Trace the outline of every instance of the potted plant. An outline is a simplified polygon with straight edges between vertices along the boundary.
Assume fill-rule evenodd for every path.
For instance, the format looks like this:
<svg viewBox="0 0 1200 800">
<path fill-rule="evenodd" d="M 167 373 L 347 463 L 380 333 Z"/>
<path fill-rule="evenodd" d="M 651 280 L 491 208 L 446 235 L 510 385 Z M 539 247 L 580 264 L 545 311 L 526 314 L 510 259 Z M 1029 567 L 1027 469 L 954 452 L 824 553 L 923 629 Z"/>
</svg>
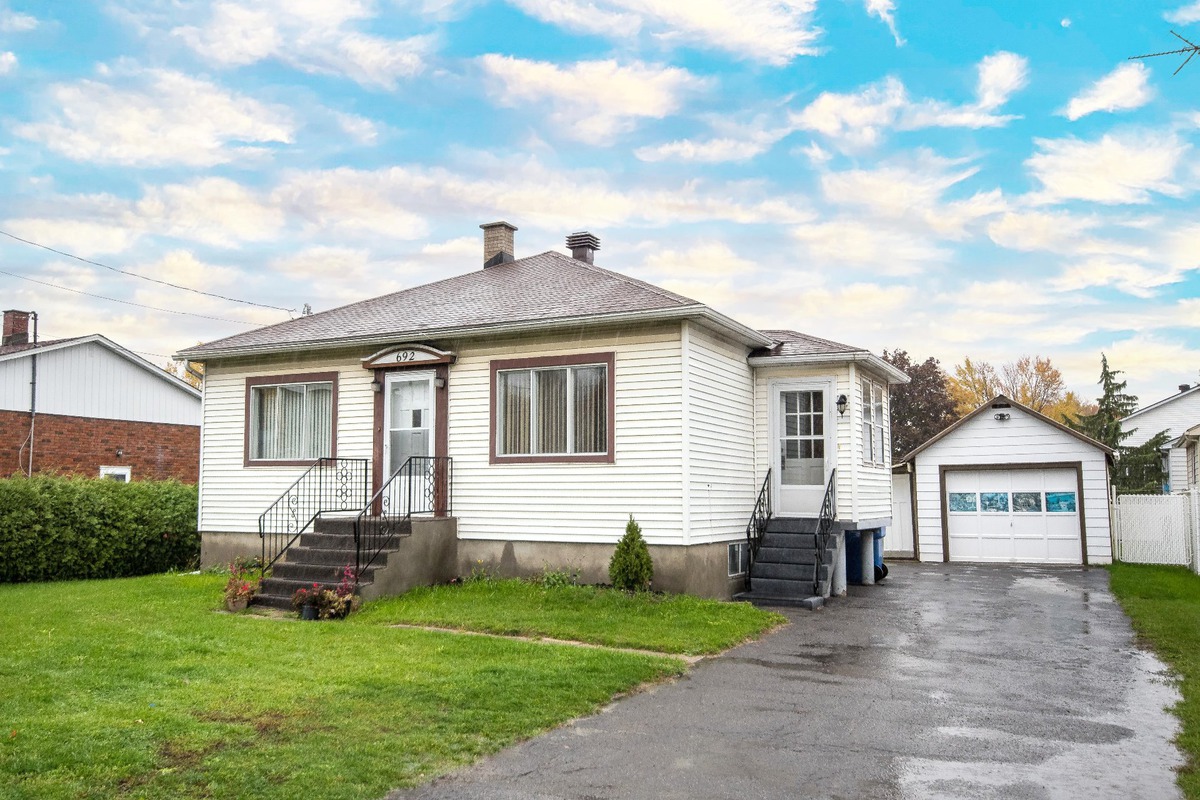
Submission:
<svg viewBox="0 0 1200 800">
<path fill-rule="evenodd" d="M 246 609 L 250 600 L 258 591 L 260 587 L 259 578 L 252 575 L 252 567 L 239 559 L 230 564 L 230 576 L 223 590 L 225 604 L 228 611 L 235 612 L 240 612 Z"/>
<path fill-rule="evenodd" d="M 316 620 L 319 616 L 319 608 L 323 591 L 319 583 L 314 582 L 310 588 L 300 588 L 295 591 L 292 598 L 292 607 L 300 613 L 301 620 Z"/>
</svg>

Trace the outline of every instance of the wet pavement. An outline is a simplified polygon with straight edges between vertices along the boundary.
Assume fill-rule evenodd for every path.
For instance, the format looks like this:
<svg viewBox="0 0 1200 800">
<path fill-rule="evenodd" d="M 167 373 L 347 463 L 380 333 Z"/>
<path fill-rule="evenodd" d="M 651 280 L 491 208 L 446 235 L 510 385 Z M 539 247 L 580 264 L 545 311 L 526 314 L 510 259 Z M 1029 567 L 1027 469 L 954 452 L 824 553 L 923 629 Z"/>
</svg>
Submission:
<svg viewBox="0 0 1200 800">
<path fill-rule="evenodd" d="M 895 798 L 930 800 L 941 798 L 1121 798 L 1178 798 L 1174 770 L 1183 760 L 1171 742 L 1178 727 L 1167 710 L 1179 697 L 1162 664 L 1134 646 L 1130 625 L 1108 590 L 1106 571 L 1077 569 L 899 563 L 881 586 L 851 588 L 851 594 L 818 612 L 785 610 L 793 623 L 762 640 L 698 663 L 685 679 L 619 701 L 598 715 L 581 719 L 422 788 L 389 794 L 389 800 L 412 798 Z"/>
</svg>

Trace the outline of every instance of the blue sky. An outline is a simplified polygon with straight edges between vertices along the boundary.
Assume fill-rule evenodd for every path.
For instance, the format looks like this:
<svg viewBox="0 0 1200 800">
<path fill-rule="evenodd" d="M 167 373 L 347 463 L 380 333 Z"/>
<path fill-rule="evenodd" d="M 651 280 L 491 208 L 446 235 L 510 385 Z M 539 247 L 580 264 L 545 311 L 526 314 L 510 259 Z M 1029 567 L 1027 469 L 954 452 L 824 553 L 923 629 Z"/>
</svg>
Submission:
<svg viewBox="0 0 1200 800">
<path fill-rule="evenodd" d="M 1131 62 L 1126 56 L 1176 47 L 1171 29 L 1200 42 L 1200 2 L 944 2 L 905 0 L 514 0 L 507 2 L 364 0 L 0 2 L 0 230 L 138 274 L 273 306 L 323 309 L 480 267 L 481 223 L 503 218 L 518 226 L 517 256 L 558 248 L 569 231 L 588 229 L 603 241 L 597 263 L 673 289 L 760 328 L 791 328 L 862 346 L 937 356 L 948 370 L 966 356 L 1001 363 L 1026 354 L 1049 356 L 1080 395 L 1094 398 L 1101 350 L 1130 378 L 1130 390 L 1149 403 L 1200 377 L 1200 58 L 1173 77 L 1181 56 Z M 99 331 L 158 362 L 179 348 L 286 318 L 286 313 L 180 292 L 0 238 L 1 270 L 47 283 L 198 316 L 149 311 L 0 275 L 4 306 L 38 310 L 44 339 Z"/>
</svg>

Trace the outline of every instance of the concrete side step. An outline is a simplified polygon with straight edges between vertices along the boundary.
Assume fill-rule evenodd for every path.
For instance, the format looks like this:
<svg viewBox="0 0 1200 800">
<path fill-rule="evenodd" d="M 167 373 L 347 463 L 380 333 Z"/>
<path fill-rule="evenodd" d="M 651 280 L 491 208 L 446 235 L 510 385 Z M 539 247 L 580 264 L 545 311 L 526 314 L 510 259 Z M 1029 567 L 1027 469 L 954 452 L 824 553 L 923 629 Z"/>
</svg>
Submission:
<svg viewBox="0 0 1200 800">
<path fill-rule="evenodd" d="M 795 533 L 815 533 L 819 522 L 818 518 L 772 517 L 767 521 L 767 532 Z"/>
<path fill-rule="evenodd" d="M 814 578 L 815 564 L 775 563 L 756 562 L 752 569 L 752 576 L 755 586 L 760 578 L 774 578 L 798 581 L 804 581 L 811 584 Z"/>
<path fill-rule="evenodd" d="M 769 563 L 798 564 L 802 563 L 811 564 L 815 562 L 816 556 L 815 548 L 796 548 L 768 547 L 764 546 L 759 548 L 755 558 L 755 563 Z"/>
<path fill-rule="evenodd" d="M 790 548 L 816 549 L 816 533 L 808 533 L 768 531 L 762 538 L 761 547 Z"/>
<path fill-rule="evenodd" d="M 819 596 L 797 597 L 779 597 L 763 594 L 757 591 L 737 593 L 732 598 L 736 601 L 747 601 L 757 606 L 774 607 L 795 607 L 804 608 L 815 611 L 823 607 L 825 603 L 824 598 Z"/>
<path fill-rule="evenodd" d="M 813 580 L 793 580 L 777 578 L 760 578 L 754 577 L 752 581 L 752 591 L 763 596 L 782 597 L 791 597 L 798 598 L 813 595 Z"/>
</svg>

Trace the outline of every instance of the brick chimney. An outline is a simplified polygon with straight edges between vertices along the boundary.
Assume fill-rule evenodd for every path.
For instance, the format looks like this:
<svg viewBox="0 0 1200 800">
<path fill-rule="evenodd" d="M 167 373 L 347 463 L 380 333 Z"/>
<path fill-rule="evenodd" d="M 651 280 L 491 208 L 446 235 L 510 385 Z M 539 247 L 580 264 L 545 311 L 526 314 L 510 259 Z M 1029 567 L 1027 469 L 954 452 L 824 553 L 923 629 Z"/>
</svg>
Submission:
<svg viewBox="0 0 1200 800">
<path fill-rule="evenodd" d="M 572 257 L 590 264 L 594 264 L 594 252 L 600 249 L 600 240 L 594 235 L 584 230 L 567 235 L 566 245 L 572 252 Z"/>
<path fill-rule="evenodd" d="M 13 310 L 4 310 L 3 315 L 3 321 L 2 338 L 0 338 L 0 346 L 28 344 L 29 340 L 29 320 L 32 312 Z"/>
<path fill-rule="evenodd" d="M 504 220 L 480 225 L 484 232 L 484 268 L 514 261 L 514 234 L 518 229 Z"/>
</svg>

